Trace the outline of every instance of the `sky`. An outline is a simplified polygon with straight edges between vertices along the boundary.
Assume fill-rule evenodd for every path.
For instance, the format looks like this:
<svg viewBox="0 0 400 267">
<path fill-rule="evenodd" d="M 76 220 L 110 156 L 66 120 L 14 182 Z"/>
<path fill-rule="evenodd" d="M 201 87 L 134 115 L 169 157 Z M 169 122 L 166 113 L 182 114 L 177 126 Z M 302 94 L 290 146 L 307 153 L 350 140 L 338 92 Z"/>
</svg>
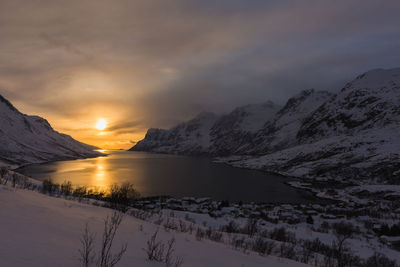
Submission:
<svg viewBox="0 0 400 267">
<path fill-rule="evenodd" d="M 152 0 L 71 0 L 67 1 L 51 0 L 0 0 L 0 94 L 7 98 L 22 112 L 45 117 L 56 130 L 69 134 L 78 140 L 104 148 L 128 148 L 144 137 L 148 127 L 168 128 L 203 111 L 225 113 L 237 106 L 271 100 L 282 105 L 288 98 L 302 90 L 311 88 L 333 91 L 338 90 L 357 75 L 371 69 L 400 67 L 400 0 L 337 0 L 333 1 L 310 0 L 292 1 L 244 0 L 178 0 L 174 1 Z M 95 126 L 100 118 L 108 122 L 105 130 L 98 130 Z"/>
</svg>

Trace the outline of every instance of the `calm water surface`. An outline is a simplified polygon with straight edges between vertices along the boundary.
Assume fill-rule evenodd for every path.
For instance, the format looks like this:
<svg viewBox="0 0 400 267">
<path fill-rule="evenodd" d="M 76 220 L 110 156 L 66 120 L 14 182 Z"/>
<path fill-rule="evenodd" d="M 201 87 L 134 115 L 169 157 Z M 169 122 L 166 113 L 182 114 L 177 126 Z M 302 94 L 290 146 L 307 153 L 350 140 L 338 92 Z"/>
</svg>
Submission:
<svg viewBox="0 0 400 267">
<path fill-rule="evenodd" d="M 104 157 L 67 161 L 61 161 L 38 165 L 34 165 L 23 167 L 19 171 L 39 180 L 50 178 L 59 184 L 68 179 L 75 185 L 86 185 L 90 187 L 107 187 L 114 183 L 132 182 L 142 196 L 167 195 L 178 197 L 190 196 L 201 197 L 211 197 L 217 200 L 271 202 L 285 202 L 298 203 L 316 201 L 309 192 L 297 190 L 288 186 L 284 183 L 288 178 L 252 170 L 235 168 L 219 163 L 213 163 L 209 158 L 201 158 L 156 154 L 141 152 L 115 151 L 110 150 L 104 152 L 110 155 Z"/>
</svg>

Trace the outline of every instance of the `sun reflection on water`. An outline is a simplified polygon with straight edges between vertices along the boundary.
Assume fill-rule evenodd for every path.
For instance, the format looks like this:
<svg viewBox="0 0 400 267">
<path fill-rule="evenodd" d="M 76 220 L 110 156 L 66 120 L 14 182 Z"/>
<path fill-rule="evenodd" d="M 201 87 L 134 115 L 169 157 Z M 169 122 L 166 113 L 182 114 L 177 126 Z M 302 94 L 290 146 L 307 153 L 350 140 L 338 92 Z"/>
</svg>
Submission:
<svg viewBox="0 0 400 267">
<path fill-rule="evenodd" d="M 94 160 L 95 167 L 96 165 L 94 172 L 93 171 L 92 184 L 96 187 L 103 189 L 105 189 L 109 188 L 110 184 L 110 178 L 108 173 L 107 162 L 104 157 L 99 157 Z"/>
</svg>

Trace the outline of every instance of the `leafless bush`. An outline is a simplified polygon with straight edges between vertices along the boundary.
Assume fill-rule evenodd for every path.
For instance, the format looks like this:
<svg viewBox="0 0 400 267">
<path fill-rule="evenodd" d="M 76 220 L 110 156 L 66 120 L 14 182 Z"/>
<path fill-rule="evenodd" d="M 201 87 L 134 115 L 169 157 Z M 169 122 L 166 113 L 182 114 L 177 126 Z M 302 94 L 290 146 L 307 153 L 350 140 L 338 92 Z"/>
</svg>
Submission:
<svg viewBox="0 0 400 267">
<path fill-rule="evenodd" d="M 338 267 L 346 266 L 346 263 L 349 259 L 346 246 L 346 240 L 352 237 L 355 232 L 355 229 L 352 224 L 344 222 L 338 222 L 340 223 L 335 223 L 333 226 L 333 233 L 337 240 L 336 241 L 333 245 L 335 251 L 337 262 Z"/>
<path fill-rule="evenodd" d="M 375 254 L 367 259 L 365 266 L 368 267 L 394 267 L 398 266 L 395 261 L 390 259 L 386 256 L 380 253 L 375 253 Z"/>
<path fill-rule="evenodd" d="M 228 224 L 221 227 L 221 231 L 223 231 L 229 233 L 236 233 L 240 232 L 240 231 L 239 227 L 235 221 L 231 220 Z"/>
<path fill-rule="evenodd" d="M 302 247 L 303 247 L 308 250 L 316 253 L 323 254 L 323 255 L 331 253 L 332 249 L 332 247 L 321 242 L 319 238 L 315 238 L 314 240 L 303 240 L 302 243 Z"/>
<path fill-rule="evenodd" d="M 196 234 L 196 238 L 199 242 L 200 241 L 204 238 L 206 234 L 204 230 L 199 227 L 197 227 Z"/>
<path fill-rule="evenodd" d="M 244 243 L 245 243 L 245 238 L 243 237 L 239 237 L 241 238 L 234 236 L 231 241 L 231 245 L 236 249 L 242 248 Z"/>
<path fill-rule="evenodd" d="M 271 232 L 270 233 L 270 238 L 278 241 L 285 242 L 296 243 L 296 238 L 294 233 L 290 232 L 289 232 L 283 227 L 279 227 L 281 228 L 276 228 Z"/>
<path fill-rule="evenodd" d="M 14 172 L 12 175 L 12 187 L 13 187 L 15 188 L 17 184 L 18 184 L 20 183 L 19 176 L 18 174 Z"/>
<path fill-rule="evenodd" d="M 179 220 L 179 231 L 184 233 L 188 232 L 188 228 L 185 222 L 181 220 Z"/>
<path fill-rule="evenodd" d="M 261 255 L 270 255 L 275 247 L 276 245 L 274 241 L 265 240 L 265 239 L 259 236 L 253 241 L 252 246 L 252 250 L 259 253 Z"/>
<path fill-rule="evenodd" d="M 59 184 L 54 183 L 51 178 L 47 179 L 42 182 L 42 193 L 47 193 L 51 195 L 59 191 Z"/>
<path fill-rule="evenodd" d="M 149 219 L 152 216 L 151 213 L 148 212 L 143 210 L 137 209 L 131 209 L 129 212 L 130 215 L 141 220 L 145 220 L 145 221 Z"/>
<path fill-rule="evenodd" d="M 94 246 L 95 234 L 91 232 L 89 228 L 88 223 L 86 223 L 85 228 L 82 234 L 81 240 L 81 249 L 77 250 L 79 251 L 80 258 L 79 259 L 82 264 L 82 266 L 87 267 L 89 267 L 92 262 L 93 264 L 95 257 Z"/>
<path fill-rule="evenodd" d="M 196 221 L 187 214 L 185 214 L 184 219 L 187 221 L 194 223 L 196 223 Z"/>
<path fill-rule="evenodd" d="M 164 229 L 168 231 L 171 230 L 176 230 L 174 231 L 178 230 L 178 227 L 174 220 L 169 218 L 168 216 L 164 224 L 163 225 Z"/>
<path fill-rule="evenodd" d="M 158 230 L 150 237 L 146 244 L 147 245 L 145 249 L 144 249 L 146 253 L 148 260 L 153 261 L 162 261 L 164 252 L 164 245 L 161 241 L 157 241 L 156 238 L 157 238 Z"/>
<path fill-rule="evenodd" d="M 72 183 L 69 181 L 65 181 L 61 184 L 60 188 L 61 192 L 64 196 L 68 196 L 72 194 L 73 189 L 72 188 Z"/>
<path fill-rule="evenodd" d="M 78 198 L 79 203 L 83 198 L 85 198 L 87 195 L 87 187 L 85 186 L 79 186 L 81 187 L 76 187 L 73 191 L 72 195 L 77 198 Z"/>
<path fill-rule="evenodd" d="M 8 169 L 5 167 L 0 167 L 0 178 L 4 181 L 2 181 L 4 185 L 6 185 L 8 181 L 8 177 L 7 179 L 6 174 L 8 173 Z"/>
<path fill-rule="evenodd" d="M 80 241 L 82 248 L 78 249 L 79 255 L 79 260 L 84 267 L 88 267 L 96 262 L 96 266 L 103 267 L 112 267 L 116 265 L 121 259 L 123 255 L 127 249 L 127 244 L 123 244 L 120 250 L 116 254 L 112 253 L 113 243 L 118 229 L 122 221 L 123 217 L 121 213 L 115 212 L 111 216 L 107 216 L 104 222 L 104 227 L 100 247 L 100 251 L 98 254 L 97 260 L 95 260 L 96 255 L 94 251 L 95 233 L 91 232 L 89 228 L 88 224 L 86 224 L 84 229 Z"/>
<path fill-rule="evenodd" d="M 296 260 L 296 256 L 295 245 L 293 244 L 282 243 L 280 247 L 280 257 Z"/>
<path fill-rule="evenodd" d="M 222 233 L 216 231 L 210 227 L 206 229 L 205 234 L 207 238 L 213 241 L 217 242 L 221 242 L 223 235 Z"/>
<path fill-rule="evenodd" d="M 109 199 L 112 206 L 112 208 L 125 212 L 127 211 L 129 206 L 132 204 L 133 200 L 140 196 L 139 195 L 139 194 L 131 183 L 125 183 L 121 185 L 119 185 L 115 184 L 111 186 L 110 191 Z"/>
<path fill-rule="evenodd" d="M 104 221 L 104 229 L 102 239 L 101 248 L 101 252 L 99 256 L 98 262 L 100 267 L 112 267 L 116 265 L 121 259 L 123 255 L 127 249 L 127 244 L 123 244 L 121 249 L 117 253 L 113 254 L 111 250 L 116 233 L 121 223 L 123 218 L 122 214 L 117 212 L 113 212 L 112 216 L 108 216 Z"/>
<path fill-rule="evenodd" d="M 248 234 L 251 237 L 256 233 L 259 231 L 258 220 L 259 219 L 253 218 L 249 218 L 247 222 L 242 231 L 244 234 Z"/>
<path fill-rule="evenodd" d="M 306 246 L 302 246 L 300 253 L 300 261 L 304 263 L 309 263 L 314 253 L 313 252 L 310 248 Z"/>
<path fill-rule="evenodd" d="M 174 248 L 175 242 L 175 238 L 170 239 L 165 245 L 162 241 L 157 241 L 158 228 L 156 231 L 150 238 L 147 242 L 145 250 L 148 260 L 153 261 L 164 262 L 167 267 L 180 267 L 183 263 L 183 258 L 173 255 L 175 250 Z"/>
</svg>

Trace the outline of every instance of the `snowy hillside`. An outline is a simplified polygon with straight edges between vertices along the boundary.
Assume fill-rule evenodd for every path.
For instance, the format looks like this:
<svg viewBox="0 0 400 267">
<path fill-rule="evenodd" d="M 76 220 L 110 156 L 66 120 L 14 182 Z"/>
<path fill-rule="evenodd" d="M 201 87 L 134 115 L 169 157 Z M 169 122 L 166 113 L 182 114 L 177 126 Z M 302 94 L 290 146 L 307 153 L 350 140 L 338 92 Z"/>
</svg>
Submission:
<svg viewBox="0 0 400 267">
<path fill-rule="evenodd" d="M 254 134 L 258 131 L 267 123 L 273 119 L 281 107 L 269 101 L 265 103 L 249 105 L 237 108 L 230 113 L 221 117 L 211 129 L 210 135 L 211 135 L 212 144 L 209 152 L 214 155 L 226 155 L 235 154 L 244 145 L 248 144 L 254 138 Z"/>
<path fill-rule="evenodd" d="M 77 249 L 81 249 L 82 232 L 87 222 L 91 231 L 97 233 L 95 240 L 96 256 L 101 237 L 102 230 L 106 216 L 112 213 L 111 209 L 94 206 L 60 198 L 52 197 L 28 190 L 20 190 L 6 186 L 0 185 L 0 202 L 2 206 L 0 210 L 1 225 L 0 230 L 0 265 L 7 267 L 22 267 L 29 266 L 33 267 L 50 266 L 66 267 L 75 266 L 83 266 L 79 261 L 79 253 Z M 273 256 L 261 256 L 254 252 L 242 252 L 226 245 L 208 240 L 197 240 L 195 235 L 168 230 L 168 232 L 158 225 L 127 215 L 126 214 L 119 228 L 113 246 L 116 250 L 121 248 L 122 244 L 127 244 L 127 249 L 121 260 L 116 266 L 165 266 L 167 264 L 148 260 L 144 249 L 152 234 L 159 228 L 158 240 L 165 242 L 175 237 L 175 244 L 173 254 L 183 259 L 183 266 L 200 267 L 238 266 L 283 266 L 310 266 L 299 262 Z"/>
<path fill-rule="evenodd" d="M 336 179 L 377 179 L 387 182 L 398 183 L 400 176 L 400 141 L 399 137 L 400 129 L 400 68 L 388 70 L 375 70 L 367 72 L 346 85 L 339 93 L 331 98 L 305 118 L 297 135 L 297 146 L 292 147 L 257 157 L 251 157 L 228 158 L 221 160 L 237 166 L 268 170 L 299 177 L 326 177 Z"/>
<path fill-rule="evenodd" d="M 296 136 L 302 125 L 304 119 L 309 115 L 317 108 L 332 96 L 331 93 L 323 91 L 316 91 L 313 89 L 305 90 L 288 100 L 286 104 L 276 115 L 273 120 L 268 123 L 262 128 L 248 145 L 243 147 L 241 151 L 246 154 L 265 154 L 269 152 L 275 151 L 292 146 L 297 144 Z"/>
<path fill-rule="evenodd" d="M 149 129 L 145 138 L 137 143 L 134 147 L 129 150 L 134 151 L 149 151 L 161 153 L 182 154 L 191 154 L 196 155 L 208 153 L 208 151 L 210 144 L 210 134 L 209 136 L 210 129 L 214 124 L 218 117 L 218 116 L 212 113 L 201 113 L 193 119 L 187 122 L 178 125 L 168 130 L 160 129 Z"/>
<path fill-rule="evenodd" d="M 207 126 L 210 130 L 211 141 L 208 151 L 204 145 L 202 152 L 217 156 L 229 156 L 218 160 L 237 166 L 261 169 L 301 177 L 324 177 L 348 179 L 378 178 L 390 182 L 400 179 L 400 137 L 400 68 L 386 70 L 378 69 L 367 72 L 349 83 L 336 94 L 312 90 L 306 90 L 290 99 L 282 109 L 278 110 L 277 106 L 270 103 L 263 105 L 251 105 L 236 109 L 231 113 L 222 117 L 211 127 Z M 141 142 L 147 143 L 152 140 L 147 136 L 133 149 L 169 153 L 181 153 L 182 151 L 167 149 L 165 145 L 160 148 L 155 142 L 151 142 L 152 146 L 141 146 Z M 181 139 L 175 139 L 171 147 L 180 145 Z M 198 143 L 192 143 L 190 147 L 197 147 Z M 185 142 L 197 142 L 194 138 Z"/>
<path fill-rule="evenodd" d="M 31 163 L 37 163 L 58 160 L 92 157 L 100 155 L 100 153 L 94 151 L 95 147 L 84 144 L 75 140 L 69 136 L 55 131 L 45 119 L 37 116 L 29 116 L 21 113 L 7 100 L 0 95 L 0 165 L 8 165 L 14 167 Z"/>
</svg>

